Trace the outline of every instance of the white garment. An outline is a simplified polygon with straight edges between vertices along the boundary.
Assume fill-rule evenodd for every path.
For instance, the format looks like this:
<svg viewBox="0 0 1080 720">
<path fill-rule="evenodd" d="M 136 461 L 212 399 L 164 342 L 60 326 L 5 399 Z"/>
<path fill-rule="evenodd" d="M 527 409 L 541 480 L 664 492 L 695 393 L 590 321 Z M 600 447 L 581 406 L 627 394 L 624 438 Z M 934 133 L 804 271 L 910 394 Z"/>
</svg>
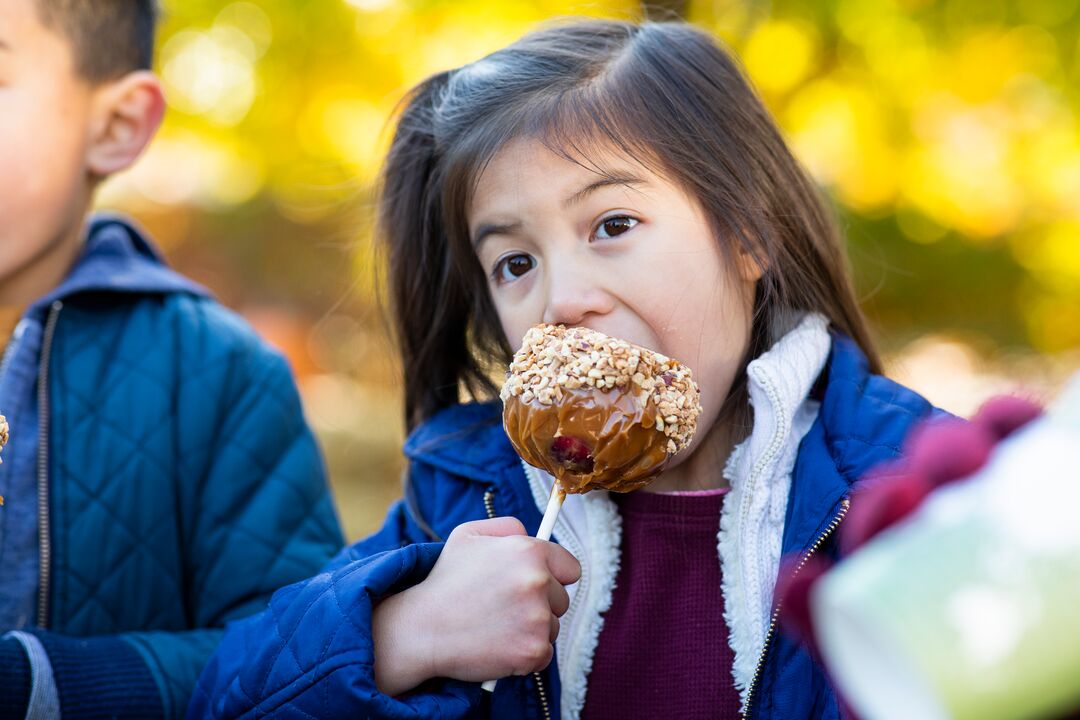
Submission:
<svg viewBox="0 0 1080 720">
<path fill-rule="evenodd" d="M 753 433 L 733 451 L 723 474 L 732 487 L 723 504 L 718 542 L 726 620 L 735 657 L 733 675 L 744 705 L 767 635 L 792 472 L 801 440 L 816 419 L 819 405 L 808 396 L 827 359 L 831 343 L 826 318 L 816 314 L 806 316 L 796 327 L 747 367 L 749 396 L 754 412 Z M 621 556 L 621 516 L 605 490 L 567 497 L 553 533 L 555 539 L 577 557 L 582 567 L 582 579 L 567 588 L 571 597 L 570 608 L 562 619 L 557 655 L 562 688 L 561 703 L 563 720 L 577 720 L 585 704 L 588 677 L 603 624 L 603 613 L 610 608 Z M 555 478 L 526 464 L 525 469 L 535 503 L 540 511 L 544 511 Z"/>
</svg>

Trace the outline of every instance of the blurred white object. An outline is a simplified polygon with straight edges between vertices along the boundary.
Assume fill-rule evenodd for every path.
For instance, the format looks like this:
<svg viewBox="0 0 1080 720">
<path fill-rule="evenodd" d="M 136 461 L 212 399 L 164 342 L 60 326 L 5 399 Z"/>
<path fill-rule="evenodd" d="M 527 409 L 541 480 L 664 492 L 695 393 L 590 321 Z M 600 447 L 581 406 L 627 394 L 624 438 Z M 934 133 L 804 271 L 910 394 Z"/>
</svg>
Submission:
<svg viewBox="0 0 1080 720">
<path fill-rule="evenodd" d="M 822 578 L 811 590 L 811 607 L 821 652 L 836 684 L 857 713 L 867 720 L 1012 720 L 1051 717 L 1080 707 L 1080 375 L 1076 375 L 1052 410 L 1003 441 L 977 475 L 934 492 L 911 517 L 881 534 Z"/>
</svg>

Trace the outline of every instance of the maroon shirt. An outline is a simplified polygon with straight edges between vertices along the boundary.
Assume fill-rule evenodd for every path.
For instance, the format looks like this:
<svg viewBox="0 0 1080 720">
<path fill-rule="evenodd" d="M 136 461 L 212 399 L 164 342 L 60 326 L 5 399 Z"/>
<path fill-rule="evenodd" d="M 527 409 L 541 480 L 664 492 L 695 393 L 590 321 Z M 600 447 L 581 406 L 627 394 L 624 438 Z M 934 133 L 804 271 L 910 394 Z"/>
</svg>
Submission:
<svg viewBox="0 0 1080 720">
<path fill-rule="evenodd" d="M 732 677 L 734 654 L 728 643 L 729 630 L 725 622 L 717 539 L 724 491 L 686 494 L 658 494 L 639 491 L 625 495 L 612 494 L 620 510 L 623 526 L 621 562 L 610 609 L 604 614 L 604 622 L 588 681 L 587 697 L 581 717 L 585 720 L 667 717 L 684 719 L 736 720 L 739 716 L 740 698 Z"/>
</svg>

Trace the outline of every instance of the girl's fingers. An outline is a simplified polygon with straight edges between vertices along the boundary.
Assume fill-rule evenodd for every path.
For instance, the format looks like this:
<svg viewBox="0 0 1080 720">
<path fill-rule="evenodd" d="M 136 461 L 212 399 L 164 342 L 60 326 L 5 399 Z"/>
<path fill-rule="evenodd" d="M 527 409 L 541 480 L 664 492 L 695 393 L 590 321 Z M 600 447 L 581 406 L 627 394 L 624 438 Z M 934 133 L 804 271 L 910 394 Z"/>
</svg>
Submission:
<svg viewBox="0 0 1080 720">
<path fill-rule="evenodd" d="M 572 584 L 580 578 L 581 572 L 580 564 L 574 556 L 565 549 L 553 543 L 548 542 L 547 564 L 552 575 L 563 585 Z"/>
<path fill-rule="evenodd" d="M 549 638 L 549 642 L 553 644 L 555 643 L 559 633 L 560 629 L 560 622 L 558 617 L 553 616 L 551 620 L 551 628 Z"/>
<path fill-rule="evenodd" d="M 517 518 L 510 516 L 503 516 L 494 518 L 474 521 L 464 523 L 455 528 L 451 535 L 463 535 L 500 537 L 526 535 L 525 527 Z"/>
<path fill-rule="evenodd" d="M 560 617 L 565 614 L 569 606 L 569 596 L 564 586 L 555 579 L 553 577 L 549 583 L 548 594 L 548 600 L 551 611 L 556 618 Z"/>
</svg>

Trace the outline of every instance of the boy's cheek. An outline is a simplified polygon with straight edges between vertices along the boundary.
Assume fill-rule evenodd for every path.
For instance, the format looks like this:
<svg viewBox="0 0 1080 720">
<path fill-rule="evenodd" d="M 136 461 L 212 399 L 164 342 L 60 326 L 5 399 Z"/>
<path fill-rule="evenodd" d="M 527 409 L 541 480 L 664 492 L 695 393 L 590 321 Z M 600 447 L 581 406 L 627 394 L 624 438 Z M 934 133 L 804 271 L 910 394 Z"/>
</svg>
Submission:
<svg viewBox="0 0 1080 720">
<path fill-rule="evenodd" d="M 53 170 L 42 163 L 37 165 L 24 155 L 0 171 L 0 277 L 4 276 L 34 255 L 58 233 L 65 217 L 70 214 L 70 193 L 65 185 L 50 184 L 49 177 L 55 177 Z"/>
</svg>

